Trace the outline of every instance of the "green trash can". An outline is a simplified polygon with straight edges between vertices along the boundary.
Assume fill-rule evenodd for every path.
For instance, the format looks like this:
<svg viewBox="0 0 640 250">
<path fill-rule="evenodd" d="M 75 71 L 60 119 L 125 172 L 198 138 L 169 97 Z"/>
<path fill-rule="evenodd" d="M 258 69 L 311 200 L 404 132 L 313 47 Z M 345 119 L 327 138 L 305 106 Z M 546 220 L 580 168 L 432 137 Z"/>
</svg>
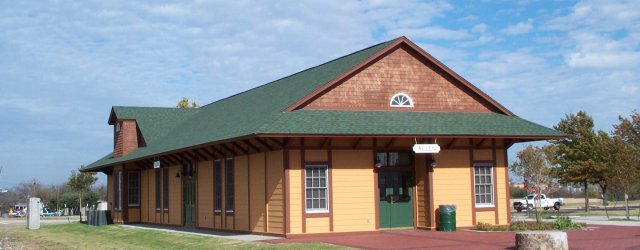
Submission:
<svg viewBox="0 0 640 250">
<path fill-rule="evenodd" d="M 456 231 L 456 206 L 454 205 L 440 205 L 439 208 L 439 213 L 440 215 L 439 219 L 440 223 L 439 227 L 440 231 L 447 231 L 451 232 Z"/>
</svg>

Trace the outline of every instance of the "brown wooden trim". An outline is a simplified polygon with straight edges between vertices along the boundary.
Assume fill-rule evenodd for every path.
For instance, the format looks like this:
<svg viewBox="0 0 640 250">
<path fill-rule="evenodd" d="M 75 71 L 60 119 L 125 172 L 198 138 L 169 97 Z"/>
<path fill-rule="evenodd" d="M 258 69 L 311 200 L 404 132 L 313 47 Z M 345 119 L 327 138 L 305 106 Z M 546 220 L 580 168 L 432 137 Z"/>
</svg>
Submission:
<svg viewBox="0 0 640 250">
<path fill-rule="evenodd" d="M 222 159 L 226 157 L 230 156 L 227 152 L 223 152 L 222 150 L 217 147 L 218 146 L 220 145 L 211 145 L 210 148 L 212 150 L 217 154 L 220 155 L 220 159 Z"/>
<path fill-rule="evenodd" d="M 331 218 L 331 216 L 330 212 L 324 212 L 322 213 L 307 213 L 305 214 L 305 218 Z"/>
<path fill-rule="evenodd" d="M 362 137 L 358 138 L 357 138 L 355 143 L 353 144 L 352 149 L 356 149 L 359 145 L 363 139 Z"/>
<path fill-rule="evenodd" d="M 269 150 L 269 151 L 273 151 L 273 147 L 270 145 L 264 140 L 260 137 L 255 137 L 254 139 L 260 144 Z"/>
<path fill-rule="evenodd" d="M 391 145 L 395 142 L 396 138 L 394 137 L 393 137 L 385 144 L 384 148 L 386 149 L 390 148 Z"/>
<path fill-rule="evenodd" d="M 486 139 L 487 138 L 481 138 L 479 142 L 474 145 L 476 146 L 472 146 L 476 149 L 477 149 L 483 144 Z"/>
<path fill-rule="evenodd" d="M 429 196 L 429 214 L 428 212 L 429 216 L 430 223 L 429 227 L 435 228 L 436 227 L 434 206 L 435 206 L 434 202 L 433 189 L 433 173 L 434 169 L 431 167 L 429 162 L 427 160 L 427 174 L 429 186 L 428 192 Z"/>
<path fill-rule="evenodd" d="M 332 182 L 333 184 L 332 167 L 332 150 L 328 148 L 327 152 L 328 166 L 328 189 L 329 187 L 328 193 L 329 199 L 328 203 L 329 213 L 329 231 L 332 232 L 334 231 L 333 210 L 334 212 L 333 201 L 333 187 Z M 331 140 L 329 140 L 329 145 L 327 146 L 331 147 Z"/>
<path fill-rule="evenodd" d="M 227 152 L 231 155 L 227 154 L 228 157 L 238 156 L 236 155 L 242 155 L 237 152 L 231 147 L 225 143 L 220 144 L 220 146 Z"/>
<path fill-rule="evenodd" d="M 477 212 L 482 212 L 493 211 L 497 211 L 497 207 L 495 206 L 491 207 L 476 207 L 475 210 Z M 475 223 L 474 224 L 475 226 Z"/>
<path fill-rule="evenodd" d="M 506 224 L 510 224 L 511 222 L 511 213 L 510 194 L 509 189 L 508 164 L 508 155 L 507 148 L 505 148 L 504 151 L 504 156 L 505 176 L 505 184 L 506 188 L 505 190 L 506 200 L 507 220 Z"/>
<path fill-rule="evenodd" d="M 501 138 L 520 139 L 522 140 L 517 142 L 524 142 L 528 139 L 535 140 L 541 140 L 562 139 L 567 138 L 562 136 L 525 136 L 503 135 L 490 135 L 478 134 L 476 135 L 472 134 L 468 135 L 452 134 L 440 134 L 436 135 L 424 134 L 289 134 L 274 133 L 270 134 L 257 134 L 255 138 L 298 138 L 302 137 L 311 138 L 323 138 L 327 137 L 340 138 L 352 138 L 356 137 L 371 138 L 409 138 L 413 139 L 414 138 L 431 137 L 436 136 L 439 138 L 458 138 L 462 139 L 469 138 L 479 139 L 484 138 Z"/>
<path fill-rule="evenodd" d="M 264 232 L 268 232 L 268 227 L 269 213 L 268 209 L 269 205 L 268 194 L 267 188 L 268 190 L 268 177 L 267 173 L 268 155 L 267 153 L 263 153 L 264 155 L 263 160 L 264 158 L 264 165 L 263 163 L 264 173 L 264 190 L 263 188 L 265 205 L 263 206 L 265 210 L 265 218 L 263 221 Z"/>
<path fill-rule="evenodd" d="M 455 143 L 456 139 L 457 138 L 453 138 L 446 144 L 445 149 L 450 149 L 453 144 Z"/>
<path fill-rule="evenodd" d="M 251 143 L 249 139 L 245 140 L 242 140 L 241 142 L 248 146 L 248 147 L 252 149 L 257 153 L 262 152 L 262 150 Z"/>
<path fill-rule="evenodd" d="M 417 165 L 417 160 L 414 158 L 418 157 L 414 154 L 413 155 L 413 161 L 414 165 L 413 172 L 413 200 L 414 198 L 413 207 L 413 226 L 414 230 L 417 229 L 418 225 L 419 216 L 418 211 L 419 213 L 418 206 L 418 193 L 417 189 L 418 189 L 417 181 L 418 177 L 417 172 L 418 174 Z M 422 143 L 424 142 L 419 142 Z"/>
<path fill-rule="evenodd" d="M 474 177 L 474 159 L 473 138 L 472 138 L 470 139 L 469 140 L 469 146 L 471 147 L 469 150 L 469 156 L 470 172 L 469 177 L 470 175 L 470 181 L 471 198 L 470 203 L 471 201 L 472 215 L 472 225 L 476 225 L 476 213 L 475 198 Z"/>
<path fill-rule="evenodd" d="M 207 147 L 211 150 L 219 157 L 216 159 L 221 159 L 227 156 L 226 155 L 226 154 L 221 151 L 218 149 L 217 149 L 215 145 L 211 145 L 210 147 Z"/>
<path fill-rule="evenodd" d="M 499 226 L 499 215 L 498 202 L 499 198 L 497 190 L 497 166 L 496 157 L 497 159 L 496 150 L 496 139 L 491 139 L 492 149 L 493 170 L 493 178 L 494 186 L 493 184 L 494 190 L 494 200 L 493 202 L 496 209 L 495 210 L 495 224 Z"/>
<path fill-rule="evenodd" d="M 234 148 L 238 149 L 241 153 L 245 155 L 250 153 L 249 152 L 248 150 L 243 148 L 244 147 L 241 147 L 237 141 L 230 142 L 230 143 L 233 147 L 234 145 Z"/>
<path fill-rule="evenodd" d="M 375 214 L 375 227 L 376 229 L 380 229 L 380 219 L 379 202 L 380 196 L 379 189 L 378 172 L 374 165 L 372 170 L 374 174 L 374 194 Z M 374 155 L 375 158 L 375 151 L 372 151 Z"/>
<path fill-rule="evenodd" d="M 290 217 L 291 216 L 290 209 L 290 168 L 289 149 L 285 148 L 283 151 L 284 171 L 284 195 L 285 209 L 284 213 L 285 227 L 285 233 L 288 234 L 291 232 Z"/>
</svg>

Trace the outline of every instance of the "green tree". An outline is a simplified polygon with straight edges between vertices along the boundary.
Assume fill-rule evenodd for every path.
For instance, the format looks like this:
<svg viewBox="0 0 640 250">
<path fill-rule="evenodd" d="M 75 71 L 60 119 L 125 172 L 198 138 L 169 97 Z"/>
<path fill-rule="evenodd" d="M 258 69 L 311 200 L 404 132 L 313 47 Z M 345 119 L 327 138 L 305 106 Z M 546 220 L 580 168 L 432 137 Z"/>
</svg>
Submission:
<svg viewBox="0 0 640 250">
<path fill-rule="evenodd" d="M 71 174 L 66 185 L 73 191 L 78 193 L 79 199 L 80 209 L 82 206 L 82 199 L 83 193 L 90 191 L 91 186 L 99 179 L 95 175 L 95 173 L 83 173 L 79 171 L 85 166 L 81 166 L 78 171 L 74 170 L 71 171 Z M 80 214 L 80 221 L 82 221 L 82 217 Z"/>
<path fill-rule="evenodd" d="M 614 129 L 613 134 L 614 139 L 610 145 L 610 154 L 608 154 L 606 160 L 612 162 L 612 183 L 615 183 L 614 187 L 623 192 L 625 197 L 626 216 L 628 220 L 629 218 L 628 196 L 637 185 L 640 179 L 640 114 L 635 110 L 630 114 L 630 119 L 620 116 L 618 118 L 620 123 L 613 125 Z"/>
<path fill-rule="evenodd" d="M 599 183 L 598 172 L 598 168 L 603 167 L 593 158 L 595 157 L 599 139 L 593 129 L 594 125 L 592 117 L 582 110 L 575 114 L 568 114 L 553 128 L 568 135 L 568 139 L 551 141 L 554 153 L 551 158 L 552 163 L 560 166 L 555 170 L 555 175 L 561 183 L 580 183 L 584 185 L 585 203 L 585 211 L 589 212 L 589 205 L 588 184 L 594 184 Z"/>
<path fill-rule="evenodd" d="M 195 108 L 199 107 L 199 106 L 195 101 L 190 103 L 189 99 L 185 97 L 181 97 L 183 98 L 178 102 L 176 107 L 184 109 Z"/>
<path fill-rule="evenodd" d="M 618 118 L 620 122 L 618 125 L 613 124 L 614 130 L 614 137 L 622 140 L 630 144 L 639 149 L 640 149 L 640 115 L 637 110 L 634 110 L 630 116 L 630 119 L 620 116 Z"/>
<path fill-rule="evenodd" d="M 552 192 L 557 185 L 554 185 L 553 170 L 553 165 L 548 161 L 547 152 L 550 149 L 529 145 L 524 149 L 517 153 L 517 160 L 510 166 L 510 170 L 517 175 L 522 177 L 524 181 L 535 188 L 535 193 L 537 194 L 536 203 L 536 207 L 540 208 L 540 200 L 541 194 L 546 193 L 547 195 Z M 542 220 L 542 209 L 536 209 L 535 212 L 536 220 L 539 224 Z"/>
</svg>

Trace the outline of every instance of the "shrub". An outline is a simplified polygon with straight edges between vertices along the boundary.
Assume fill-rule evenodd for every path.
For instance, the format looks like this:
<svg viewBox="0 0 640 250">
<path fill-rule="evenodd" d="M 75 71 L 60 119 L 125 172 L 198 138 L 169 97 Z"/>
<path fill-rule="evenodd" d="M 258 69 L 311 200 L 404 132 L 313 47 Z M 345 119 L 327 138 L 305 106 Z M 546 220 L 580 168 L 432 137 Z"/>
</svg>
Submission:
<svg viewBox="0 0 640 250">
<path fill-rule="evenodd" d="M 572 229 L 581 229 L 582 225 L 578 223 L 576 223 L 570 220 L 569 217 L 565 216 L 559 216 L 553 223 L 553 229 L 559 230 Z"/>
</svg>

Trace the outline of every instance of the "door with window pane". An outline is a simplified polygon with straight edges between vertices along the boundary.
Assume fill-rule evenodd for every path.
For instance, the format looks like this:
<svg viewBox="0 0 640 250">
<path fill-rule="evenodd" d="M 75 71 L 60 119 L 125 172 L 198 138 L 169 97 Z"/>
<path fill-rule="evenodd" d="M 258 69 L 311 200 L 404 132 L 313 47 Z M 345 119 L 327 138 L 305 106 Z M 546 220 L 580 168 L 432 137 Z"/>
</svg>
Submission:
<svg viewBox="0 0 640 250">
<path fill-rule="evenodd" d="M 378 179 L 379 203 L 380 228 L 392 228 L 413 227 L 413 175 L 409 172 L 378 172 Z"/>
<path fill-rule="evenodd" d="M 191 179 L 184 180 L 183 191 L 184 213 L 184 226 L 195 226 L 196 218 L 195 204 L 196 196 L 195 180 Z"/>
</svg>

